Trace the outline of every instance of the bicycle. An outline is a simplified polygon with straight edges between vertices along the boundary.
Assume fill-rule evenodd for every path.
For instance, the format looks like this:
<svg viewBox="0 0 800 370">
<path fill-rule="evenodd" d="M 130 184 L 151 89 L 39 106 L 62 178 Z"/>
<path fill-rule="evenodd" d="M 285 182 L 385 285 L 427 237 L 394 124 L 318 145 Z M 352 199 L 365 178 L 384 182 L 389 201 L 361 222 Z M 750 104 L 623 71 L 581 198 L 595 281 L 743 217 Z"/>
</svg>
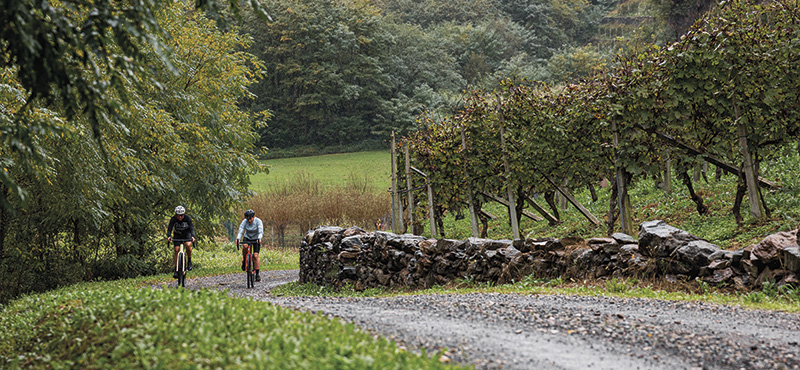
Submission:
<svg viewBox="0 0 800 370">
<path fill-rule="evenodd" d="M 251 245 L 247 243 L 243 243 L 242 245 L 244 256 L 245 268 L 246 274 L 247 288 L 253 288 L 255 281 L 254 254 L 253 256 Z M 239 246 L 237 243 L 237 251 Z"/>
<path fill-rule="evenodd" d="M 177 286 L 185 287 L 186 274 L 187 270 L 187 261 L 185 249 L 185 246 L 183 242 L 181 242 L 179 251 L 177 257 L 176 268 L 177 276 L 178 274 L 177 281 Z"/>
</svg>

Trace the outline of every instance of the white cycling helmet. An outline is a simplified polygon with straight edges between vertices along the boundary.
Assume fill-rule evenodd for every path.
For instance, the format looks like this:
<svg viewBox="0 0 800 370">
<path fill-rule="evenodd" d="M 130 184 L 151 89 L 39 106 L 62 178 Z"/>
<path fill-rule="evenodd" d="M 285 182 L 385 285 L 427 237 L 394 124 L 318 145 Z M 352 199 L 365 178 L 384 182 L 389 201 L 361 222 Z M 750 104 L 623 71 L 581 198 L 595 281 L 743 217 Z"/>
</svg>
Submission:
<svg viewBox="0 0 800 370">
<path fill-rule="evenodd" d="M 182 206 L 177 206 L 174 211 L 176 215 L 180 215 L 185 214 L 185 208 Z"/>
</svg>

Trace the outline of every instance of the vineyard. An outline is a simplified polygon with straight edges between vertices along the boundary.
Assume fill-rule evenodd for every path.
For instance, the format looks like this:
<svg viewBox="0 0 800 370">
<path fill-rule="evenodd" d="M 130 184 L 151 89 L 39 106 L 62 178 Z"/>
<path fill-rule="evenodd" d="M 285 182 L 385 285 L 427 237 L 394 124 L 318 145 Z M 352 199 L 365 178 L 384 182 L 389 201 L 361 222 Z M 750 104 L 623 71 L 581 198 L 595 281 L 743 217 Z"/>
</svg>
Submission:
<svg viewBox="0 0 800 370">
<path fill-rule="evenodd" d="M 481 205 L 497 201 L 507 203 L 515 240 L 520 237 L 518 224 L 523 215 L 558 224 L 557 197 L 570 199 L 573 191 L 587 188 L 594 194 L 594 188 L 604 178 L 611 182 L 612 194 L 605 221 L 611 234 L 618 219 L 620 231 L 635 235 L 635 225 L 631 225 L 628 189 L 637 182 L 653 179 L 669 184 L 673 175 L 686 187 L 700 215 L 709 212 L 702 196 L 694 191 L 692 171 L 703 166 L 715 166 L 717 175 L 730 174 L 738 178 L 732 212 L 740 225 L 743 220 L 742 205 L 746 198 L 748 215 L 756 220 L 770 217 L 771 210 L 765 206 L 763 189 L 775 189 L 781 184 L 759 177 L 761 164 L 795 150 L 800 136 L 800 6 L 796 0 L 780 0 L 754 4 L 747 1 L 727 1 L 701 19 L 676 43 L 663 47 L 650 47 L 633 55 L 619 57 L 614 66 L 595 78 L 566 86 L 554 86 L 522 80 L 505 80 L 493 91 L 472 91 L 459 114 L 442 119 L 422 118 L 419 131 L 400 140 L 399 145 L 408 149 L 410 167 L 427 177 L 400 171 L 395 183 L 408 184 L 406 194 L 429 187 L 431 196 L 396 196 L 393 208 L 415 210 L 407 220 L 423 220 L 433 204 L 434 216 L 461 209 L 469 209 L 474 236 L 485 235 L 488 216 Z M 600 220 L 586 211 L 587 221 L 597 224 Z M 399 169 L 405 165 L 403 155 L 394 160 Z M 544 199 L 550 211 L 534 198 Z M 525 211 L 528 204 L 539 214 Z"/>
</svg>

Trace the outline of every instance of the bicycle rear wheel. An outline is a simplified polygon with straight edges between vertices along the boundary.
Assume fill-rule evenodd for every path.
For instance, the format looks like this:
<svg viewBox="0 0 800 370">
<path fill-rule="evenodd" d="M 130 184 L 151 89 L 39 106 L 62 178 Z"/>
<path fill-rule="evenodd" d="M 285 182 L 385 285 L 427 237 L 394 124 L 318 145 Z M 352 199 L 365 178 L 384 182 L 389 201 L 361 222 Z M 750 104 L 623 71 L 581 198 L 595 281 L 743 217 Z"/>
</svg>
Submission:
<svg viewBox="0 0 800 370">
<path fill-rule="evenodd" d="M 178 257 L 177 268 L 178 276 L 177 281 L 177 285 L 185 288 L 186 266 L 185 256 L 184 253 L 179 253 Z"/>
</svg>

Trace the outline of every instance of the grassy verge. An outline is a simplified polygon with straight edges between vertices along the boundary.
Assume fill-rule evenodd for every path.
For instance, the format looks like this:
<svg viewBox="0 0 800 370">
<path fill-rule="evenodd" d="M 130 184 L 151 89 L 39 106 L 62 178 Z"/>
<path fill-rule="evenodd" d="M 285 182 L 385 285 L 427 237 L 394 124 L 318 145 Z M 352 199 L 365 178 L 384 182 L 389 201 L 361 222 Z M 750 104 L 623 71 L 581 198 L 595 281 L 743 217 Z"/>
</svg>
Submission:
<svg viewBox="0 0 800 370">
<path fill-rule="evenodd" d="M 399 350 L 394 343 L 357 330 L 354 325 L 308 313 L 303 313 L 262 302 L 228 297 L 226 293 L 209 290 L 159 289 L 141 288 L 144 279 L 129 279 L 112 282 L 85 283 L 45 293 L 30 295 L 14 301 L 0 312 L 0 367 L 43 369 L 73 368 L 92 369 L 130 368 L 175 369 L 196 368 L 277 369 L 437 369 L 454 368 L 440 363 L 435 359 Z"/>
<path fill-rule="evenodd" d="M 714 287 L 702 282 L 695 284 L 668 284 L 662 281 L 643 282 L 634 279 L 618 280 L 583 281 L 577 282 L 560 279 L 538 279 L 531 276 L 513 284 L 495 285 L 487 283 L 476 283 L 466 280 L 461 280 L 447 286 L 437 286 L 430 289 L 418 291 L 406 291 L 375 288 L 357 292 L 349 286 L 339 290 L 309 284 L 289 283 L 273 290 L 272 294 L 290 296 L 318 296 L 351 297 L 386 296 L 410 294 L 457 294 L 480 293 L 510 293 L 530 295 L 549 294 L 599 296 L 610 296 L 624 298 L 643 298 L 676 301 L 700 301 L 725 305 L 733 305 L 751 309 L 774 310 L 790 312 L 800 312 L 800 287 L 793 288 L 768 285 L 761 291 L 744 293 L 727 290 L 723 287 Z"/>
</svg>

